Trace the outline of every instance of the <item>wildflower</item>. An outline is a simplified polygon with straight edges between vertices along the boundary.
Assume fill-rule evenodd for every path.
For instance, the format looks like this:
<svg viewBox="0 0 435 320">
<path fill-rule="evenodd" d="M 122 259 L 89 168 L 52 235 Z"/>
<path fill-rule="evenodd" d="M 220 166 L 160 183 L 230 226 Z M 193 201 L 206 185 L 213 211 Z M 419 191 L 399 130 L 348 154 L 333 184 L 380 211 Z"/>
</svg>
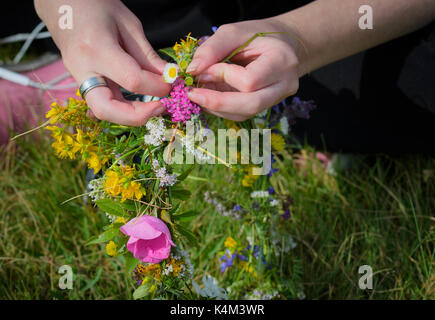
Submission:
<svg viewBox="0 0 435 320">
<path fill-rule="evenodd" d="M 60 158 L 63 159 L 67 157 L 71 159 L 75 159 L 75 154 L 79 151 L 80 147 L 74 140 L 71 135 L 72 134 L 64 134 L 62 140 L 58 140 L 53 143 L 52 146 L 55 150 L 55 154 Z"/>
<path fill-rule="evenodd" d="M 62 114 L 66 109 L 60 105 L 56 102 L 55 102 L 51 104 L 51 108 L 46 114 L 46 118 L 49 118 L 49 123 L 52 124 L 56 123 L 58 121 Z"/>
<path fill-rule="evenodd" d="M 275 193 L 275 190 L 272 186 L 268 188 L 268 193 L 271 195 Z"/>
<path fill-rule="evenodd" d="M 208 203 L 213 205 L 218 213 L 224 216 L 229 216 L 234 219 L 240 219 L 240 214 L 237 212 L 242 212 L 241 211 L 235 209 L 231 210 L 225 207 L 217 198 L 213 197 L 212 196 L 207 190 L 204 194 L 204 200 Z"/>
<path fill-rule="evenodd" d="M 259 168 L 254 166 L 249 166 L 247 169 L 247 173 L 242 180 L 242 186 L 247 187 L 252 187 L 255 182 L 259 177 L 259 175 L 254 175 L 253 172 L 254 168 Z"/>
<path fill-rule="evenodd" d="M 134 218 L 120 228 L 121 232 L 130 237 L 127 244 L 127 249 L 132 252 L 135 258 L 145 262 L 154 263 L 158 263 L 169 257 L 171 246 L 175 246 L 172 240 L 169 229 L 163 221 L 153 216 L 145 215 L 137 218 Z"/>
<path fill-rule="evenodd" d="M 89 195 L 91 197 L 92 201 L 96 201 L 104 198 L 105 195 L 102 184 L 103 186 L 104 179 L 102 178 L 98 179 L 94 179 L 90 181 L 88 185 L 88 189 L 90 190 Z"/>
<path fill-rule="evenodd" d="M 226 248 L 233 249 L 237 246 L 237 242 L 234 238 L 230 237 L 227 237 L 224 243 L 224 245 Z"/>
<path fill-rule="evenodd" d="M 90 157 L 89 157 L 87 161 L 88 165 L 89 168 L 94 170 L 94 174 L 96 174 L 100 171 L 102 166 L 102 162 L 100 158 L 96 153 L 92 152 Z"/>
<path fill-rule="evenodd" d="M 198 114 L 200 110 L 199 106 L 189 100 L 188 95 L 189 88 L 185 86 L 184 80 L 178 78 L 173 84 L 173 89 L 171 92 L 169 97 L 160 100 L 163 106 L 167 108 L 172 117 L 172 122 L 185 122 L 190 119 L 193 114 Z"/>
<path fill-rule="evenodd" d="M 164 69 L 163 74 L 163 78 L 166 83 L 174 83 L 178 76 L 178 65 L 173 63 L 167 63 Z"/>
<path fill-rule="evenodd" d="M 135 198 L 139 200 L 142 198 L 145 193 L 145 192 L 141 190 L 141 185 L 134 181 L 132 181 L 128 183 L 127 187 L 123 187 L 121 192 L 122 200 L 121 198 L 121 203 L 128 199 L 132 199 Z"/>
<path fill-rule="evenodd" d="M 289 210 L 285 210 L 283 214 L 282 213 L 281 217 L 283 220 L 288 220 L 290 217 L 290 212 Z"/>
<path fill-rule="evenodd" d="M 138 285 L 147 283 L 149 280 L 149 278 L 151 278 L 158 282 L 161 282 L 161 273 L 162 275 L 161 266 L 158 264 L 150 264 L 145 266 L 141 264 L 138 264 L 135 268 L 133 272 L 133 278 L 137 281 Z"/>
<path fill-rule="evenodd" d="M 111 242 L 107 243 L 106 248 L 106 253 L 110 256 L 115 256 L 117 253 L 117 246 L 115 242 L 113 241 L 109 241 Z"/>
<path fill-rule="evenodd" d="M 119 176 L 117 172 L 112 170 L 107 170 L 105 174 L 105 178 L 104 187 L 107 194 L 111 196 L 116 196 L 121 193 L 121 186 Z"/>
<path fill-rule="evenodd" d="M 156 118 L 151 118 L 146 124 L 146 129 L 148 130 L 148 134 L 144 135 L 144 140 L 145 144 L 156 146 L 158 146 L 162 144 L 164 140 L 165 134 L 165 132 L 164 119 L 160 117 Z"/>
<path fill-rule="evenodd" d="M 283 151 L 285 148 L 285 142 L 284 138 L 280 135 L 276 133 L 272 133 L 271 136 L 271 145 L 273 149 L 279 152 Z"/>
<path fill-rule="evenodd" d="M 160 179 L 159 186 L 161 187 L 165 187 L 174 185 L 177 181 L 177 175 L 171 175 L 167 173 L 166 167 L 160 167 L 158 162 L 155 158 L 153 161 L 153 168 L 155 172 L 157 178 Z"/>
<path fill-rule="evenodd" d="M 113 222 L 118 223 L 126 224 L 128 221 L 125 217 L 117 217 L 115 221 Z"/>
<path fill-rule="evenodd" d="M 271 200 L 270 198 L 270 206 L 279 206 L 279 204 L 280 204 L 278 200 L 272 198 Z"/>
<path fill-rule="evenodd" d="M 234 260 L 237 256 L 237 254 L 231 254 L 231 252 L 227 249 L 225 254 L 222 256 L 221 256 L 220 260 L 223 261 L 220 265 L 221 272 L 224 273 L 226 270 L 227 269 L 233 266 Z"/>
</svg>

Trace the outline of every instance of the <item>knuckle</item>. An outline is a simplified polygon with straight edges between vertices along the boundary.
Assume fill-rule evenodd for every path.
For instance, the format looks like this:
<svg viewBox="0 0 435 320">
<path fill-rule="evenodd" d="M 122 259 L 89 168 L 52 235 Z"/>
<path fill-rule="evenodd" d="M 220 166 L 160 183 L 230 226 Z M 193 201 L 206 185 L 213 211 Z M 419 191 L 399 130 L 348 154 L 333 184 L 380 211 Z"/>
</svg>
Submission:
<svg viewBox="0 0 435 320">
<path fill-rule="evenodd" d="M 229 33 L 233 32 L 237 29 L 235 25 L 233 24 L 223 24 L 225 25 L 221 25 L 216 32 L 217 33 Z"/>
<path fill-rule="evenodd" d="M 242 78 L 241 81 L 241 90 L 245 92 L 250 92 L 254 91 L 258 89 L 260 84 L 260 79 L 256 78 L 258 77 L 251 76 L 247 76 L 249 77 Z"/>
<path fill-rule="evenodd" d="M 132 92 L 135 92 L 140 91 L 143 82 L 141 76 L 136 72 L 130 72 L 125 74 L 123 81 L 124 82 L 119 85 L 121 85 L 126 89 Z"/>
<path fill-rule="evenodd" d="M 91 108 L 92 111 L 96 118 L 98 118 L 100 120 L 108 120 L 105 117 L 105 113 L 103 109 L 98 107 L 95 107 L 95 106 Z"/>
</svg>

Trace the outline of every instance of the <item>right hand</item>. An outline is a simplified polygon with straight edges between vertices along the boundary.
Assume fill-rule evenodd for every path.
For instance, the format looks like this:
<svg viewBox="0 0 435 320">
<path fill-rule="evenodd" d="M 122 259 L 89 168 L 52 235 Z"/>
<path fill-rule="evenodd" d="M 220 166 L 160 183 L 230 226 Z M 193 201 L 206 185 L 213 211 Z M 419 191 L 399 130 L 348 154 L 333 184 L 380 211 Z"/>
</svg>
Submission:
<svg viewBox="0 0 435 320">
<path fill-rule="evenodd" d="M 164 111 L 164 107 L 157 101 L 145 103 L 137 101 L 128 101 L 124 99 L 119 89 L 119 85 L 134 93 L 146 94 L 161 97 L 167 95 L 171 89 L 170 85 L 163 82 L 162 75 L 165 63 L 155 52 L 145 37 L 141 23 L 135 15 L 118 0 L 77 0 L 69 2 L 64 0 L 35 0 L 35 6 L 38 14 L 45 23 L 61 53 L 65 66 L 79 84 L 87 79 L 96 75 L 103 75 L 107 80 L 109 87 L 98 87 L 93 89 L 86 94 L 86 100 L 93 113 L 97 118 L 123 125 L 139 126 L 145 123 L 150 117 L 158 115 Z M 69 4 L 73 10 L 73 28 L 62 30 L 59 26 L 58 21 L 61 16 L 58 12 L 59 6 Z"/>
</svg>

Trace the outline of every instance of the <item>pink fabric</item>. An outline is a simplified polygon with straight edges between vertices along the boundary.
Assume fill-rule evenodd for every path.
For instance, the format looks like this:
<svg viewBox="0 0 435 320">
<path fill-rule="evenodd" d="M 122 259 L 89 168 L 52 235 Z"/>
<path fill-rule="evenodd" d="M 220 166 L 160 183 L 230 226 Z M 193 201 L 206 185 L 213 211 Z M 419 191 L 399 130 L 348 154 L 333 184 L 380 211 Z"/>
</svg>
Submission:
<svg viewBox="0 0 435 320">
<path fill-rule="evenodd" d="M 15 133 L 19 133 L 30 127 L 36 126 L 37 124 L 45 121 L 44 115 L 53 101 L 63 102 L 68 98 L 74 96 L 77 88 L 73 88 L 62 90 L 49 90 L 43 92 L 36 88 L 22 86 L 0 78 L 0 144 L 8 143 L 9 137 L 9 130 L 13 130 Z M 24 74 L 33 80 L 40 83 L 45 83 L 54 79 L 67 72 L 61 60 L 34 71 Z M 56 84 L 63 85 L 75 82 L 73 78 L 69 77 Z"/>
<path fill-rule="evenodd" d="M 134 257 L 144 262 L 153 263 L 157 263 L 169 257 L 171 246 L 176 246 L 172 241 L 169 229 L 163 221 L 153 216 L 146 215 L 131 220 L 120 228 L 123 233 L 130 237 L 127 244 L 127 249 L 133 253 Z"/>
</svg>

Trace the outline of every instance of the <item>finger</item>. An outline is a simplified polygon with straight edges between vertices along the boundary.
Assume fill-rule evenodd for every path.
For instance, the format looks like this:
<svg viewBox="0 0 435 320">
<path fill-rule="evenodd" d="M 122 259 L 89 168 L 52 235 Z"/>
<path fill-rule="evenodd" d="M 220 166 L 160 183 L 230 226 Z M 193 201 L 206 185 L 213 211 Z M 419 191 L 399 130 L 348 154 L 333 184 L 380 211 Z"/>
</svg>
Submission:
<svg viewBox="0 0 435 320">
<path fill-rule="evenodd" d="M 280 98 L 285 95 L 286 91 L 285 82 L 279 82 L 266 88 L 253 92 L 248 93 L 238 92 L 220 92 L 208 89 L 200 88 L 196 88 L 189 92 L 189 99 L 201 106 L 205 109 L 217 112 L 221 112 L 248 117 L 256 114 L 262 110 L 273 105 Z"/>
<path fill-rule="evenodd" d="M 194 75 L 198 75 L 199 74 L 212 65 L 223 60 L 227 56 L 234 50 L 242 45 L 244 40 L 237 36 L 237 34 L 234 30 L 232 25 L 222 25 L 216 32 L 216 33 L 209 38 L 201 45 L 197 48 L 193 59 L 186 71 Z"/>
<path fill-rule="evenodd" d="M 146 38 L 140 21 L 138 21 L 133 23 L 126 26 L 124 23 L 120 23 L 118 27 L 122 38 L 122 43 L 124 48 L 138 63 L 143 69 L 150 71 L 156 74 L 162 75 L 165 67 L 166 63 L 163 59 L 161 59 L 149 43 Z"/>
<path fill-rule="evenodd" d="M 222 118 L 239 122 L 247 120 L 249 117 L 232 114 L 221 112 L 216 112 L 211 110 L 205 109 L 203 109 L 205 112 L 216 116 Z"/>
<path fill-rule="evenodd" d="M 269 86 L 274 83 L 279 79 L 283 77 L 282 73 L 283 69 L 283 59 L 272 55 L 265 54 L 260 56 L 245 67 L 236 64 L 220 63 L 213 65 L 202 74 L 199 77 L 200 81 L 224 82 L 242 92 L 252 92 Z"/>
<path fill-rule="evenodd" d="M 101 120 L 104 120 L 123 125 L 136 126 L 143 125 L 150 117 L 160 115 L 165 109 L 159 101 L 155 101 L 146 103 L 135 101 L 117 100 L 113 92 L 116 89 L 112 87 L 97 87 L 88 92 L 86 96 L 86 100 L 92 111 L 97 118 Z"/>
<path fill-rule="evenodd" d="M 171 85 L 164 82 L 162 76 L 142 69 L 135 59 L 128 54 L 120 47 L 115 47 L 108 50 L 106 50 L 104 55 L 94 68 L 94 70 L 112 80 L 124 88 L 132 92 L 151 95 L 161 97 L 165 96 L 171 91 Z"/>
</svg>

